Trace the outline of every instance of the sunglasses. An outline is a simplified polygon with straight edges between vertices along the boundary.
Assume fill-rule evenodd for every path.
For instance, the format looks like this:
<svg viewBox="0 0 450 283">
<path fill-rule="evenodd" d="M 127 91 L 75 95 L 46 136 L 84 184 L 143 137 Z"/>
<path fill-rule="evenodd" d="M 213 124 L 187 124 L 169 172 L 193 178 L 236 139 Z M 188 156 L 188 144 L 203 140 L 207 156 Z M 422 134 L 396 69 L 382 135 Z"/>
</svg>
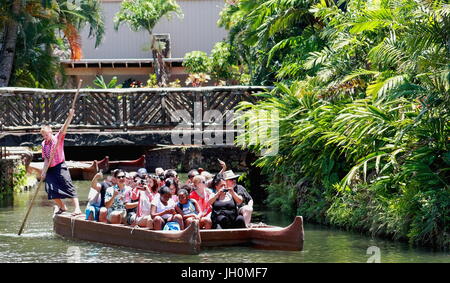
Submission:
<svg viewBox="0 0 450 283">
<path fill-rule="evenodd" d="M 126 177 L 122 175 L 123 176 L 117 176 L 117 178 L 122 179 Z"/>
</svg>

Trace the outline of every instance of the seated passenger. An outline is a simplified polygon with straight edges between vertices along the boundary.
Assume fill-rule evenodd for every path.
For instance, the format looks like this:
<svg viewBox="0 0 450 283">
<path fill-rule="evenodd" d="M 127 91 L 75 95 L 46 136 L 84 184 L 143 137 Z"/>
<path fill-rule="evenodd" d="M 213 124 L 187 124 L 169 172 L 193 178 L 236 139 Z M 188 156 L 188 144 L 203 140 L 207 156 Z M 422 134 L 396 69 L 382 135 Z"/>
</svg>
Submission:
<svg viewBox="0 0 450 283">
<path fill-rule="evenodd" d="M 226 181 L 227 186 L 229 190 L 233 189 L 242 199 L 242 203 L 238 203 L 239 213 L 244 216 L 246 227 L 250 227 L 251 218 L 253 210 L 253 199 L 243 186 L 237 184 L 236 179 L 240 176 L 235 174 L 232 170 L 224 171 L 224 178 Z"/>
<path fill-rule="evenodd" d="M 142 179 L 137 175 L 134 180 L 136 184 L 136 187 L 126 192 L 125 206 L 127 210 L 127 224 L 132 225 L 137 225 L 141 227 L 146 227 L 153 230 L 153 222 L 150 213 L 151 203 L 153 196 L 150 189 L 147 185 L 146 179 Z"/>
<path fill-rule="evenodd" d="M 214 176 L 214 175 L 210 173 L 207 171 L 203 171 L 200 175 L 204 177 L 206 186 L 209 187 L 210 187 L 212 180 Z"/>
<path fill-rule="evenodd" d="M 193 185 L 189 184 L 187 184 L 183 185 L 180 189 L 181 190 L 183 189 L 187 191 L 188 195 L 189 194 L 194 190 L 195 190 L 195 187 Z"/>
<path fill-rule="evenodd" d="M 159 185 L 159 179 L 157 176 L 153 175 L 148 175 L 147 180 L 147 185 L 150 190 L 151 196 L 152 194 L 152 199 L 159 195 L 158 191 L 159 191 L 160 186 Z"/>
<path fill-rule="evenodd" d="M 98 172 L 93 178 L 91 182 L 91 185 L 88 197 L 88 201 L 85 212 L 86 216 L 86 220 L 92 220 L 99 221 L 99 217 L 101 208 L 105 206 L 105 199 L 106 189 L 112 185 L 111 178 L 108 179 L 98 184 L 99 179 L 103 178 L 102 172 Z"/>
<path fill-rule="evenodd" d="M 132 189 L 125 185 L 126 173 L 120 169 L 115 171 L 114 176 L 118 183 L 110 187 L 106 190 L 105 199 L 105 206 L 107 209 L 107 221 L 112 224 L 116 224 L 125 223 L 126 219 L 125 196 L 127 191 Z"/>
<path fill-rule="evenodd" d="M 173 201 L 176 203 L 178 202 L 178 183 L 172 178 L 167 178 L 165 182 L 165 186 L 169 188 L 171 192 Z"/>
<path fill-rule="evenodd" d="M 189 196 L 188 192 L 184 189 L 180 189 L 178 193 L 179 202 L 177 204 L 175 208 L 177 213 L 181 215 L 183 218 L 185 228 L 186 227 L 187 227 L 196 219 L 200 221 L 200 218 L 199 213 L 200 209 L 197 202 L 193 199 L 190 199 Z"/>
<path fill-rule="evenodd" d="M 209 199 L 209 202 L 212 206 L 211 221 L 212 219 L 213 228 L 218 229 L 241 228 L 246 228 L 244 217 L 238 213 L 238 205 L 242 203 L 242 197 L 235 192 L 233 187 L 229 188 L 226 187 L 226 183 L 223 177 L 219 173 L 216 177 L 215 182 L 217 193 Z"/>
<path fill-rule="evenodd" d="M 163 168 L 156 168 L 155 171 L 155 173 L 158 178 L 158 183 L 159 187 L 160 187 L 164 186 L 165 182 L 164 173 L 165 172 Z"/>
<path fill-rule="evenodd" d="M 199 175 L 199 172 L 195 169 L 193 169 L 189 171 L 187 176 L 188 178 L 185 184 L 190 185 L 192 185 L 192 180 L 194 176 Z"/>
<path fill-rule="evenodd" d="M 147 168 L 140 168 L 139 170 L 138 168 L 137 175 L 138 176 L 142 179 L 144 179 L 148 177 L 148 173 L 146 169 Z"/>
<path fill-rule="evenodd" d="M 134 182 L 134 177 L 137 176 L 137 172 L 125 172 L 126 176 L 126 180 L 125 185 L 131 187 L 135 187 L 136 184 Z"/>
<path fill-rule="evenodd" d="M 200 175 L 198 175 L 193 178 L 193 184 L 195 189 L 190 193 L 190 198 L 196 200 L 199 206 L 200 210 L 200 219 L 202 219 L 200 226 L 201 229 L 210 229 L 212 224 L 210 219 L 211 213 L 211 206 L 208 202 L 210 198 L 213 193 L 210 189 L 207 188 L 204 177 Z"/>
<path fill-rule="evenodd" d="M 177 172 L 173 169 L 168 169 L 167 171 L 166 169 L 164 176 L 166 180 L 169 178 L 170 178 L 174 179 L 178 184 L 179 180 Z"/>
<path fill-rule="evenodd" d="M 155 230 L 162 230 L 164 226 L 167 222 L 175 221 L 179 223 L 180 229 L 184 229 L 183 220 L 182 216 L 176 213 L 175 207 L 176 205 L 172 198 L 171 190 L 166 186 L 162 186 L 159 191 L 159 197 L 154 198 L 151 203 L 151 216 L 153 220 L 153 226 Z"/>
</svg>

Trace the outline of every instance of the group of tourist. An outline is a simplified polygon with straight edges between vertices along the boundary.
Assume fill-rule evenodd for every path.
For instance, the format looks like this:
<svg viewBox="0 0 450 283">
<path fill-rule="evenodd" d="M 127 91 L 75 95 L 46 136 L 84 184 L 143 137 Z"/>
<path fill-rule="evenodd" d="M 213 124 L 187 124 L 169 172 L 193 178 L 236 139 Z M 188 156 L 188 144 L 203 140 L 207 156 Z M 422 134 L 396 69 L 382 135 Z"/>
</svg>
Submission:
<svg viewBox="0 0 450 283">
<path fill-rule="evenodd" d="M 92 180 L 86 210 L 86 219 L 114 224 L 122 224 L 143 227 L 156 230 L 182 230 L 188 227 L 194 220 L 198 220 L 201 229 L 249 228 L 253 209 L 253 201 L 246 189 L 236 183 L 238 176 L 231 170 L 226 171 L 226 166 L 224 162 L 220 161 L 222 169 L 218 174 L 213 175 L 200 168 L 191 170 L 185 183 L 181 184 L 176 171 L 172 169 L 166 170 L 159 168 L 155 169 L 155 174 L 149 174 L 144 167 L 135 172 L 126 172 L 120 169 L 114 171 L 104 181 L 99 182 L 103 174 L 98 172 Z"/>
<path fill-rule="evenodd" d="M 86 219 L 115 224 L 125 224 L 158 230 L 165 229 L 173 230 L 188 227 L 194 220 L 198 220 L 201 229 L 249 228 L 253 209 L 253 200 L 244 187 L 237 185 L 236 180 L 239 176 L 231 170 L 226 171 L 226 164 L 219 160 L 222 170 L 214 176 L 201 168 L 191 170 L 188 174 L 188 180 L 181 185 L 176 171 L 171 169 L 167 170 L 158 167 L 153 174 L 149 174 L 144 167 L 135 172 L 126 172 L 122 170 L 116 170 L 103 181 L 99 182 L 103 177 L 101 172 L 96 174 L 92 180 L 86 210 Z M 71 108 L 68 118 L 57 134 L 53 135 L 51 127 L 43 125 L 41 132 L 43 138 L 42 147 L 42 157 L 44 161 L 44 169 L 41 175 L 41 179 L 45 180 L 45 187 L 49 200 L 53 200 L 55 204 L 54 214 L 60 214 L 68 210 L 62 199 L 72 198 L 75 208 L 71 216 L 76 216 L 81 214 L 77 193 L 71 179 L 69 171 L 65 163 L 64 146 L 64 139 L 69 125 L 75 113 Z"/>
</svg>

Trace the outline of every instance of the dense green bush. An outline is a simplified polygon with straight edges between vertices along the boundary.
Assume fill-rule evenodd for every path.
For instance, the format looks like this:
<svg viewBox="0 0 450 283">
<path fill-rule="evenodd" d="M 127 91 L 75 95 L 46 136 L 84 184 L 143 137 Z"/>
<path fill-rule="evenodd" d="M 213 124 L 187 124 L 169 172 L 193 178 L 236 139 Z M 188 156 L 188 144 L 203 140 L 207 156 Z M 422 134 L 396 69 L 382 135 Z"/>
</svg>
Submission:
<svg viewBox="0 0 450 283">
<path fill-rule="evenodd" d="M 211 51 L 211 63 L 210 72 L 213 79 L 220 80 L 232 80 L 237 78 L 239 73 L 239 69 L 236 54 L 232 49 L 229 43 L 223 42 L 216 43 Z"/>
<path fill-rule="evenodd" d="M 186 53 L 182 65 L 186 68 L 186 72 L 191 73 L 209 73 L 210 69 L 210 63 L 211 65 L 210 59 L 206 53 L 202 51 L 191 51 L 193 52 Z"/>
<path fill-rule="evenodd" d="M 187 53 L 184 58 L 183 65 L 186 69 L 186 71 L 192 75 L 199 74 L 204 74 L 210 76 L 214 81 L 215 79 L 217 85 L 224 85 L 237 84 L 246 85 L 250 82 L 250 77 L 247 73 L 247 66 L 240 63 L 235 49 L 227 42 L 217 42 L 211 51 L 211 55 L 209 57 L 204 51 L 194 51 Z"/>
<path fill-rule="evenodd" d="M 429 245 L 446 249 L 450 248 L 450 173 L 450 71 L 449 67 L 450 57 L 450 9 L 441 1 L 387 0 L 377 1 L 342 1 L 340 7 L 333 1 L 255 1 L 259 3 L 242 0 L 237 5 L 225 7 L 222 18 L 231 32 L 230 40 L 253 66 L 252 81 L 272 82 L 277 87 L 256 104 L 242 102 L 238 108 L 244 113 L 246 133 L 238 138 L 238 143 L 256 152 L 278 145 L 278 154 L 271 156 L 263 155 L 256 162 L 269 177 L 267 202 L 273 207 L 289 213 L 297 213 L 309 220 L 396 239 L 408 240 L 412 244 Z M 261 125 L 275 120 L 279 125 L 279 139 L 260 140 L 253 138 L 261 133 Z M 278 118 L 261 118 L 260 111 L 280 113 Z M 254 54 L 269 54 L 266 59 L 259 58 Z"/>
</svg>

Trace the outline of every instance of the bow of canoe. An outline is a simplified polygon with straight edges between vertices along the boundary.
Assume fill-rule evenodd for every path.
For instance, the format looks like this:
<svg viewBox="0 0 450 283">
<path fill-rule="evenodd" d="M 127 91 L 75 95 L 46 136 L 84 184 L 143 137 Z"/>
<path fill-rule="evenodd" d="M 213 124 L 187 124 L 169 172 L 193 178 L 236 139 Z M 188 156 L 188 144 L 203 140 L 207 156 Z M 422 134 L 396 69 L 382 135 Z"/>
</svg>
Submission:
<svg viewBox="0 0 450 283">
<path fill-rule="evenodd" d="M 145 167 L 145 155 L 141 155 L 138 159 L 134 160 L 127 160 L 113 161 L 109 161 L 109 168 L 110 170 L 117 169 L 121 169 L 127 171 L 136 171 L 140 168 Z"/>
<path fill-rule="evenodd" d="M 279 227 L 255 228 L 251 228 L 252 232 L 251 239 L 252 243 L 255 248 L 267 249 L 276 250 L 286 250 L 299 251 L 303 250 L 304 237 L 303 220 L 302 216 L 296 216 L 293 222 L 288 226 L 284 228 Z"/>
<path fill-rule="evenodd" d="M 200 230 L 201 242 L 202 247 L 226 246 L 237 245 L 249 245 L 256 248 L 278 250 L 284 250 L 299 251 L 303 250 L 304 235 L 303 220 L 301 216 L 297 216 L 291 224 L 285 228 L 276 226 L 268 226 L 252 228 L 234 229 L 225 229 L 217 230 L 213 229 L 209 230 Z"/>
</svg>

